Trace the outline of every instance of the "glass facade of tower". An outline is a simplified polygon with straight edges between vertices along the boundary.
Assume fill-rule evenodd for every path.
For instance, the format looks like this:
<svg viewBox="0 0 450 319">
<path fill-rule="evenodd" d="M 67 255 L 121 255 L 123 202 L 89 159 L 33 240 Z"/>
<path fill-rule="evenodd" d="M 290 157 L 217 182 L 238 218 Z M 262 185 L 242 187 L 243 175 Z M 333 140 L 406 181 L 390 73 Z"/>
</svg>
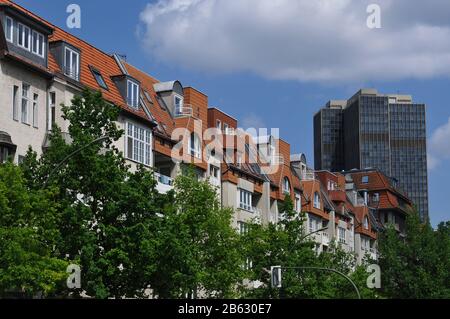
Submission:
<svg viewBox="0 0 450 319">
<path fill-rule="evenodd" d="M 404 190 L 417 206 L 423 216 L 428 216 L 428 188 L 426 138 L 426 113 L 424 104 L 390 104 L 390 121 L 391 143 L 391 176 L 397 177 L 400 188 Z"/>
<path fill-rule="evenodd" d="M 397 102 L 397 98 L 390 96 L 377 94 L 373 89 L 370 94 L 358 93 L 348 101 L 347 106 L 341 109 L 323 108 L 316 116 L 314 120 L 315 142 L 315 169 L 336 171 L 356 169 L 375 168 L 398 181 L 398 187 L 405 192 L 418 208 L 423 219 L 428 218 L 428 187 L 426 137 L 426 113 L 424 104 Z M 320 121 L 316 118 L 320 115 Z"/>
<path fill-rule="evenodd" d="M 366 96 L 361 96 L 359 99 L 359 110 L 360 116 L 359 120 L 360 126 L 360 153 L 361 161 L 360 168 L 377 168 L 390 177 L 390 151 L 389 128 L 389 116 L 388 97 Z"/>
<path fill-rule="evenodd" d="M 315 149 L 320 155 L 315 158 L 315 162 L 320 159 L 321 163 L 315 163 L 316 167 L 318 166 L 329 167 L 331 171 L 338 171 L 344 164 L 343 139 L 343 113 L 342 109 L 334 108 L 328 108 L 322 110 L 316 114 L 314 121 L 315 139 L 315 145 L 320 149 Z"/>
</svg>

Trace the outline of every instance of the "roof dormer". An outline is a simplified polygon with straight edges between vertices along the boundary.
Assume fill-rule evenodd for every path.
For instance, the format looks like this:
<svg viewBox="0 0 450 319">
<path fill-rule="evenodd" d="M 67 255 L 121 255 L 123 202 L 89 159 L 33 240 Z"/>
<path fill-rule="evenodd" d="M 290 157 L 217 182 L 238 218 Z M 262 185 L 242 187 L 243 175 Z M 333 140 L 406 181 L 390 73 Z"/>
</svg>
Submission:
<svg viewBox="0 0 450 319">
<path fill-rule="evenodd" d="M 80 81 L 81 52 L 78 48 L 64 41 L 56 41 L 50 43 L 50 50 L 55 58 L 60 68 L 62 73 L 67 76 L 67 77 L 76 81 Z"/>
<path fill-rule="evenodd" d="M 0 5 L 0 17 L 4 32 L 4 38 L 6 41 L 6 50 L 13 55 L 17 55 L 36 64 L 46 68 L 48 64 L 48 37 L 53 33 L 53 29 L 40 21 L 8 5 Z"/>
<path fill-rule="evenodd" d="M 121 75 L 113 77 L 113 81 L 114 81 L 119 91 L 129 107 L 136 109 L 140 108 L 139 107 L 140 101 L 140 81 L 128 75 L 124 74 L 125 75 Z"/>
<path fill-rule="evenodd" d="M 192 109 L 185 105 L 184 100 L 184 94 L 183 87 L 179 81 L 171 81 L 169 82 L 163 82 L 154 84 L 154 90 L 163 101 L 171 113 L 175 117 L 186 115 L 192 115 Z"/>
</svg>

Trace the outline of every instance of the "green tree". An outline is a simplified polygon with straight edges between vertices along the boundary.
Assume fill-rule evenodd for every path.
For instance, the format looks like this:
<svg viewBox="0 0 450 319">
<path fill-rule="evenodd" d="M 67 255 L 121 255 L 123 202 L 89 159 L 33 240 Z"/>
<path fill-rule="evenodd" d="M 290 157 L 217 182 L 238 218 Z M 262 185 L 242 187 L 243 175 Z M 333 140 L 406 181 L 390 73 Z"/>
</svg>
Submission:
<svg viewBox="0 0 450 319">
<path fill-rule="evenodd" d="M 184 298 L 188 295 L 213 298 L 227 298 L 236 297 L 236 285 L 242 278 L 243 272 L 242 268 L 243 262 L 239 249 L 239 240 L 237 232 L 231 227 L 232 210 L 221 208 L 216 189 L 206 181 L 198 180 L 192 170 L 186 170 L 185 174 L 180 175 L 175 182 L 175 192 L 171 193 L 173 204 L 166 207 L 161 226 L 158 231 L 159 237 L 164 239 L 157 248 L 157 270 L 152 279 L 152 287 L 160 298 Z"/>
<path fill-rule="evenodd" d="M 140 167 L 135 172 L 131 172 L 122 155 L 114 145 L 124 133 L 115 125 L 119 114 L 119 109 L 103 100 L 100 92 L 86 90 L 79 96 L 75 96 L 70 106 L 62 106 L 63 118 L 69 122 L 70 144 L 58 128 L 54 128 L 50 138 L 50 146 L 39 160 L 31 150 L 22 166 L 30 188 L 39 189 L 44 185 L 58 190 L 57 198 L 60 218 L 58 226 L 62 238 L 56 245 L 61 257 L 67 255 L 79 262 L 82 270 L 82 287 L 77 293 L 84 291 L 89 295 L 99 298 L 117 297 L 138 297 L 143 295 L 150 282 L 150 278 L 155 268 L 155 250 L 158 243 L 157 231 L 160 221 L 157 215 L 164 205 L 165 197 L 156 191 L 156 183 L 151 172 Z M 101 137 L 106 138 L 99 143 Z M 61 165 L 63 159 L 67 160 Z"/>
<path fill-rule="evenodd" d="M 55 247 L 61 238 L 57 227 L 59 221 L 58 206 L 55 200 L 55 190 L 31 190 L 27 188 L 20 169 L 11 163 L 0 164 L 0 298 L 15 294 L 28 297 L 33 297 L 40 293 L 44 296 L 51 296 L 64 289 L 64 284 L 67 277 L 66 270 L 68 262 L 54 257 Z"/>
<path fill-rule="evenodd" d="M 450 244 L 448 224 L 441 223 L 436 232 L 428 223 L 421 223 L 418 212 L 411 212 L 406 219 L 405 237 L 400 237 L 393 227 L 389 227 L 379 238 L 380 264 L 382 275 L 382 285 L 383 293 L 390 298 L 449 298 L 449 276 Z"/>
</svg>

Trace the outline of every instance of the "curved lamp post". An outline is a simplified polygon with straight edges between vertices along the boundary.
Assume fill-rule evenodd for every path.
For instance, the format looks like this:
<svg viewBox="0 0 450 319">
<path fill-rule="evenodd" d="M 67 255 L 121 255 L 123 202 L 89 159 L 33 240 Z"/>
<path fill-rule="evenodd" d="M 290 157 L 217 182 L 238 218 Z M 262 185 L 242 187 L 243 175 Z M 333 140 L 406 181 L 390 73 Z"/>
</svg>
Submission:
<svg viewBox="0 0 450 319">
<path fill-rule="evenodd" d="M 298 269 L 307 270 L 317 270 L 333 272 L 340 275 L 350 282 L 354 288 L 357 294 L 358 298 L 358 299 L 362 299 L 359 290 L 356 285 L 351 279 L 350 277 L 343 273 L 337 270 L 331 268 L 319 267 L 288 267 L 275 266 L 271 267 L 272 272 L 271 275 L 273 279 L 274 276 L 274 272 L 276 277 L 276 281 L 272 280 L 272 284 L 274 287 L 274 282 L 276 287 L 279 288 L 281 287 L 281 276 L 280 278 L 282 268 L 283 269 L 295 269 L 300 270 Z M 275 273 L 278 269 L 280 273 Z"/>
<path fill-rule="evenodd" d="M 98 138 L 87 144 L 74 151 L 65 157 L 49 174 L 47 178 L 44 183 L 44 187 L 46 187 L 50 179 L 54 173 L 72 157 L 77 154 L 83 150 L 96 143 L 109 139 L 109 136 L 103 136 L 99 138 Z"/>
</svg>

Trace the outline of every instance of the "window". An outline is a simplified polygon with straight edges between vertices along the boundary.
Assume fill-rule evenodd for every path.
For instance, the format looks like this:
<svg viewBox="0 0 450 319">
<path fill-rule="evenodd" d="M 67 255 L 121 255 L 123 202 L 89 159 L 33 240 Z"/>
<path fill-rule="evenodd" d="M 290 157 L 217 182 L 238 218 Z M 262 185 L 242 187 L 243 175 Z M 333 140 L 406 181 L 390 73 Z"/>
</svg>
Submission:
<svg viewBox="0 0 450 319">
<path fill-rule="evenodd" d="M 153 103 L 153 102 L 148 92 L 148 90 L 147 92 L 145 89 L 144 94 L 147 100 L 151 103 Z"/>
<path fill-rule="evenodd" d="M 315 192 L 314 195 L 314 202 L 313 204 L 314 208 L 319 209 L 321 208 L 320 201 L 320 196 L 318 192 Z"/>
<path fill-rule="evenodd" d="M 297 195 L 296 193 L 295 198 L 295 208 L 296 212 L 301 212 L 301 199 L 300 195 Z"/>
<path fill-rule="evenodd" d="M 367 216 L 365 216 L 363 221 L 363 225 L 364 229 L 367 229 L 365 230 L 369 229 L 369 221 Z"/>
<path fill-rule="evenodd" d="M 339 242 L 341 243 L 345 243 L 346 241 L 346 229 L 342 227 L 338 227 L 338 234 Z"/>
<path fill-rule="evenodd" d="M 13 87 L 13 99 L 12 104 L 13 110 L 13 120 L 17 121 L 19 120 L 18 113 L 18 95 L 19 87 L 15 85 Z"/>
<path fill-rule="evenodd" d="M 139 88 L 138 84 L 132 81 L 128 80 L 127 83 L 127 104 L 132 107 L 137 108 L 138 106 L 139 96 L 138 91 L 139 93 Z"/>
<path fill-rule="evenodd" d="M 372 198 L 373 202 L 379 202 L 379 193 L 374 193 Z"/>
<path fill-rule="evenodd" d="M 362 179 L 362 183 L 367 184 L 369 181 L 369 176 L 363 176 Z"/>
<path fill-rule="evenodd" d="M 220 171 L 218 167 L 211 165 L 210 166 L 210 176 L 217 179 L 219 178 L 219 173 Z"/>
<path fill-rule="evenodd" d="M 29 124 L 28 107 L 29 109 L 29 99 L 28 95 L 29 95 L 30 86 L 26 84 L 23 84 L 22 87 L 22 96 L 21 115 L 21 119 L 22 123 Z"/>
<path fill-rule="evenodd" d="M 189 141 L 189 154 L 194 157 L 199 158 L 201 158 L 201 148 L 200 139 L 197 134 L 193 133 L 191 133 Z"/>
<path fill-rule="evenodd" d="M 249 230 L 249 225 L 243 222 L 238 221 L 239 233 L 241 235 L 247 234 Z"/>
<path fill-rule="evenodd" d="M 228 134 L 229 128 L 228 124 L 224 123 L 223 126 L 223 127 L 225 134 Z"/>
<path fill-rule="evenodd" d="M 5 32 L 6 40 L 10 42 L 11 42 L 15 41 L 13 39 L 13 21 L 10 17 L 6 17 Z"/>
<path fill-rule="evenodd" d="M 220 120 L 217 120 L 216 123 L 216 127 L 218 130 L 222 130 L 222 124 Z"/>
<path fill-rule="evenodd" d="M 242 163 L 242 155 L 238 153 L 236 156 L 236 162 L 238 167 L 241 167 Z"/>
<path fill-rule="evenodd" d="M 44 39 L 45 39 L 43 35 L 36 31 L 33 31 L 32 34 L 32 52 L 37 55 L 41 57 L 44 57 L 45 51 L 45 43 Z"/>
<path fill-rule="evenodd" d="M 312 233 L 312 232 L 316 231 L 316 220 L 310 215 L 308 220 L 309 228 L 309 232 Z"/>
<path fill-rule="evenodd" d="M 31 49 L 31 32 L 30 28 L 20 23 L 18 23 L 18 45 L 24 49 L 30 51 Z"/>
<path fill-rule="evenodd" d="M 95 69 L 91 69 L 93 75 L 99 86 L 104 89 L 108 89 L 108 87 L 102 75 L 99 71 Z"/>
<path fill-rule="evenodd" d="M 239 201 L 239 206 L 240 208 L 248 211 L 252 211 L 252 193 L 248 191 L 242 189 L 238 189 Z"/>
<path fill-rule="evenodd" d="M 7 162 L 8 159 L 11 154 L 10 153 L 10 149 L 4 146 L 0 145 L 0 163 L 4 163 Z"/>
<path fill-rule="evenodd" d="M 175 113 L 178 114 L 182 114 L 183 112 L 183 98 L 181 96 L 177 95 L 174 96 L 174 101 Z"/>
<path fill-rule="evenodd" d="M 33 127 L 38 128 L 38 98 L 39 98 L 38 94 L 34 94 L 33 97 L 33 110 L 32 108 L 33 116 Z"/>
<path fill-rule="evenodd" d="M 286 177 L 284 177 L 283 184 L 283 193 L 288 194 L 290 194 L 290 183 L 288 178 Z"/>
<path fill-rule="evenodd" d="M 80 67 L 79 58 L 79 53 L 71 49 L 66 47 L 65 50 L 65 75 L 66 75 L 76 80 L 80 79 L 79 78 L 79 65 Z"/>
<path fill-rule="evenodd" d="M 50 92 L 49 95 L 49 114 L 48 129 L 51 130 L 52 130 L 56 123 L 56 93 L 54 92 Z"/>
<path fill-rule="evenodd" d="M 151 143 L 152 143 L 151 132 L 150 130 L 142 128 L 136 125 L 131 123 L 127 123 L 127 136 L 126 140 L 127 158 L 135 161 L 141 164 L 149 166 L 151 165 L 151 154 L 152 150 Z"/>
</svg>

